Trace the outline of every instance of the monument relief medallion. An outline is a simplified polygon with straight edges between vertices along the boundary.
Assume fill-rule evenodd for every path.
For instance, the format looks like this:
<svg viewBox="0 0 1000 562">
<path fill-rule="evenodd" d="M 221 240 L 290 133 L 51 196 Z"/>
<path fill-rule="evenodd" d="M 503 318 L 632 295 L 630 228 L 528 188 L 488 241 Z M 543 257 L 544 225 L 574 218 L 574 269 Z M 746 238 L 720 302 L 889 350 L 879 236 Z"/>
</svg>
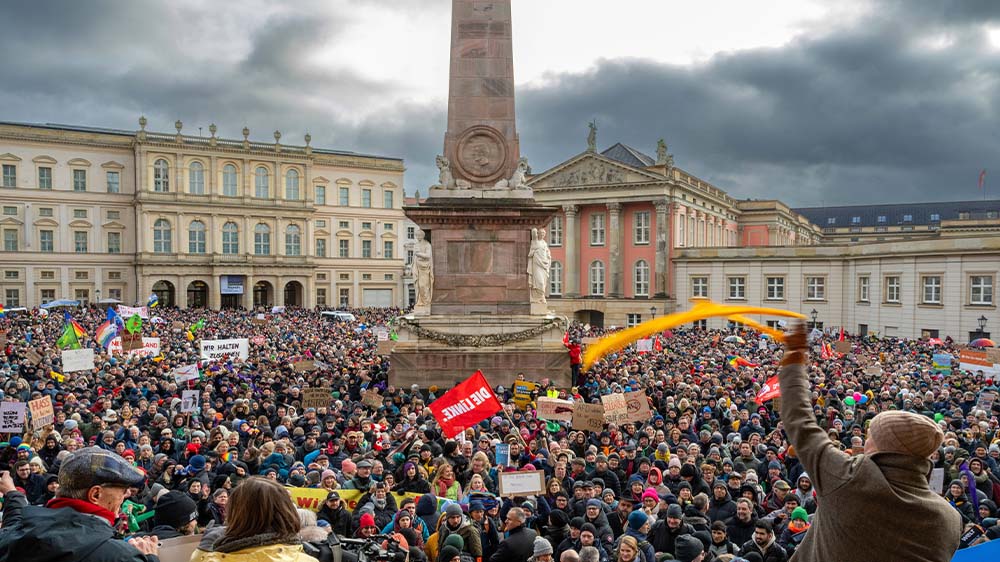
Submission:
<svg viewBox="0 0 1000 562">
<path fill-rule="evenodd" d="M 497 130 L 485 125 L 479 125 L 468 128 L 461 136 L 457 146 L 457 165 L 464 176 L 477 183 L 485 183 L 497 180 L 503 175 L 508 155 L 505 141 L 503 135 Z"/>
</svg>

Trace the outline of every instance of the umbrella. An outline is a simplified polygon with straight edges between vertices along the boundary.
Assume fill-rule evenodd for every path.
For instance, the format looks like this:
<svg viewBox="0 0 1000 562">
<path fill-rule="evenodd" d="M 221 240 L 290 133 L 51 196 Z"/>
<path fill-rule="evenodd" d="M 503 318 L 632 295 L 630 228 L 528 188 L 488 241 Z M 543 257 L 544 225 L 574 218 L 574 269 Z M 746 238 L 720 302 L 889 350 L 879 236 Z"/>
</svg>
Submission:
<svg viewBox="0 0 1000 562">
<path fill-rule="evenodd" d="M 939 338 L 929 338 L 927 343 L 933 345 L 943 345 L 943 341 Z"/>
<path fill-rule="evenodd" d="M 45 309 L 67 306 L 74 307 L 79 306 L 80 301 L 76 300 L 62 299 L 57 299 L 44 304 L 40 305 L 40 308 Z"/>
<path fill-rule="evenodd" d="M 727 337 L 723 340 L 723 341 L 727 343 L 735 343 L 744 344 L 746 343 L 744 339 L 738 336 L 732 335 Z"/>
<path fill-rule="evenodd" d="M 995 342 L 987 338 L 980 338 L 970 342 L 968 345 L 971 347 L 996 347 Z"/>
</svg>

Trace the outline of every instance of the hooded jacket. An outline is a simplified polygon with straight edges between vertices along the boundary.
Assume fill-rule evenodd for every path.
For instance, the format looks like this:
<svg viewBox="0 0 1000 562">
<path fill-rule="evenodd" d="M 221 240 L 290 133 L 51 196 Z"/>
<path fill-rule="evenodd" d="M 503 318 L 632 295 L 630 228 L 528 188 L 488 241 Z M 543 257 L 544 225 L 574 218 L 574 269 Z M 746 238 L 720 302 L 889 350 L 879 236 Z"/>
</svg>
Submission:
<svg viewBox="0 0 1000 562">
<path fill-rule="evenodd" d="M 711 522 L 718 521 L 725 521 L 736 516 L 736 503 L 733 501 L 727 487 L 724 498 L 720 500 L 715 498 L 714 491 L 711 497 L 708 512 L 708 516 Z"/>
</svg>

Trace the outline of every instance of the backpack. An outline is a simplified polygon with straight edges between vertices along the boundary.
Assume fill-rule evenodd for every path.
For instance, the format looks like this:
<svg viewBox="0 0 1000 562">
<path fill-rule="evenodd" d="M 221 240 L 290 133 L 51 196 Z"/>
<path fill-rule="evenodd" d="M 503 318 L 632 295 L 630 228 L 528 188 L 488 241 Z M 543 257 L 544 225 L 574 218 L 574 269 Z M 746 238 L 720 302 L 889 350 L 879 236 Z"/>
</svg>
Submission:
<svg viewBox="0 0 1000 562">
<path fill-rule="evenodd" d="M 656 562 L 656 560 L 647 560 L 645 554 L 647 547 L 651 547 L 651 543 L 647 540 L 638 541 L 638 550 L 639 548 L 638 557 L 644 562 Z M 619 560 L 619 549 L 621 542 L 621 538 L 627 535 L 622 535 L 619 539 L 615 541 L 609 554 L 609 560 Z M 654 553 L 655 555 L 655 548 Z"/>
</svg>

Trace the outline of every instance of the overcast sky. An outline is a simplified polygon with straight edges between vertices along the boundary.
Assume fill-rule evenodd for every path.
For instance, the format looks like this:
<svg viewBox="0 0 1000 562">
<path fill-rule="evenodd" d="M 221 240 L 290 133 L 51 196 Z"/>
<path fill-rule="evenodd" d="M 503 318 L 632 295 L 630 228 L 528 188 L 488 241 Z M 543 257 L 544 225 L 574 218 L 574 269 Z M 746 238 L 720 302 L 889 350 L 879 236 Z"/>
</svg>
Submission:
<svg viewBox="0 0 1000 562">
<path fill-rule="evenodd" d="M 995 0 L 728 0 L 513 0 L 518 125 L 522 150 L 538 173 L 584 150 L 588 121 L 597 118 L 599 150 L 619 141 L 653 154 L 657 138 L 665 138 L 679 166 L 719 186 L 735 197 L 778 198 L 798 206 L 983 198 L 976 184 L 980 169 L 987 168 L 987 194 L 1000 199 L 1000 3 Z M 113 0 L 4 2 L 0 48 L 5 60 L 0 87 L 0 120 L 61 123 L 135 129 L 139 114 L 146 114 L 152 130 L 171 131 L 178 117 L 189 134 L 216 122 L 222 136 L 237 137 L 245 124 L 254 139 L 271 140 L 274 129 L 282 130 L 282 142 L 299 143 L 308 130 L 315 145 L 405 158 L 407 192 L 425 189 L 437 176 L 432 161 L 441 148 L 445 129 L 450 11 L 450 0 L 242 0 L 238 2 Z"/>
</svg>

